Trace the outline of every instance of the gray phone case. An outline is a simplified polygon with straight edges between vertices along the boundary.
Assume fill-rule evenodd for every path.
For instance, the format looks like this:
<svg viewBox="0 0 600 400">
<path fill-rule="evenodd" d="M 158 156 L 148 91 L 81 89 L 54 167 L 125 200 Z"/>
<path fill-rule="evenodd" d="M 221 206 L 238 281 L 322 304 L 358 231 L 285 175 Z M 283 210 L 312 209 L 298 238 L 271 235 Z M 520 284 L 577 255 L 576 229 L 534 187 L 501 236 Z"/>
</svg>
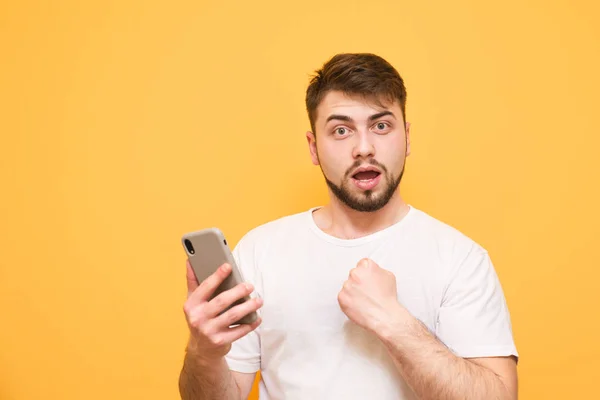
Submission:
<svg viewBox="0 0 600 400">
<path fill-rule="evenodd" d="M 181 242 L 187 255 L 195 275 L 199 283 L 203 281 L 215 272 L 222 264 L 227 263 L 232 266 L 232 272 L 215 291 L 210 299 L 225 291 L 234 287 L 238 284 L 244 282 L 243 277 L 236 264 L 234 258 L 223 234 L 218 228 L 209 228 L 198 231 L 188 233 L 182 236 Z M 257 319 L 257 312 L 252 312 L 231 325 L 246 324 L 250 324 Z M 250 296 L 245 296 L 234 303 L 223 312 L 245 301 L 250 300 Z M 193 254 L 188 251 L 185 243 L 186 239 L 190 241 L 194 250 Z"/>
</svg>

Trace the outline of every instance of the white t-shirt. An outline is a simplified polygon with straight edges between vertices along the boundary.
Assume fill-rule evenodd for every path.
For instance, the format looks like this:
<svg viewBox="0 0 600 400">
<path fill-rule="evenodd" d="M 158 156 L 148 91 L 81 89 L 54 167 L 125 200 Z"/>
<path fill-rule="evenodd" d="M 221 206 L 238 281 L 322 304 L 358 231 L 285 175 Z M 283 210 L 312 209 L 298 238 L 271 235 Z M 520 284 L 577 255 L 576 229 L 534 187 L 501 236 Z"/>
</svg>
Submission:
<svg viewBox="0 0 600 400">
<path fill-rule="evenodd" d="M 381 267 L 395 273 L 399 301 L 452 351 L 460 357 L 518 356 L 513 339 L 510 318 L 501 286 L 487 251 L 460 232 L 413 207 L 400 222 L 368 236 L 349 240 L 339 239 L 325 233 L 315 223 L 312 215 L 314 209 L 277 219 L 253 229 L 242 238 L 234 249 L 234 256 L 245 280 L 254 284 L 257 295 L 263 298 L 264 304 L 259 313 L 264 320 L 257 330 L 234 342 L 226 359 L 231 370 L 248 373 L 262 371 L 259 386 L 260 398 L 264 400 L 283 399 L 373 399 L 382 400 L 415 399 L 414 394 L 398 373 L 387 351 L 376 337 L 352 322 L 340 309 L 337 296 L 350 271 L 362 258 L 369 257 Z"/>
</svg>

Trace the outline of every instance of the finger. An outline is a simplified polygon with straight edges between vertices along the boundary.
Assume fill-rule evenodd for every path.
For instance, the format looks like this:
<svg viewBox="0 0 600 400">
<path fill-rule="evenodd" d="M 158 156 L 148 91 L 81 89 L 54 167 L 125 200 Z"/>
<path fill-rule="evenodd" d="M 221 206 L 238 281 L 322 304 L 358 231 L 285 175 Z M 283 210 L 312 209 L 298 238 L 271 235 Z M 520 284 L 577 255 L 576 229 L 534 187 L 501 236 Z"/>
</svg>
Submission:
<svg viewBox="0 0 600 400">
<path fill-rule="evenodd" d="M 235 302 L 252 293 L 253 287 L 250 283 L 240 283 L 233 288 L 223 292 L 212 299 L 207 306 L 206 311 L 207 316 L 211 318 L 215 317 L 220 314 L 229 307 Z"/>
<path fill-rule="evenodd" d="M 344 287 L 338 294 L 337 298 L 338 302 L 340 305 L 345 301 L 346 297 L 346 292 Z"/>
<path fill-rule="evenodd" d="M 216 271 L 203 281 L 199 285 L 194 291 L 191 295 L 190 299 L 194 302 L 204 302 L 208 301 L 218 286 L 228 277 L 231 272 L 231 266 L 226 263 L 219 267 Z"/>
<path fill-rule="evenodd" d="M 188 298 L 192 292 L 199 286 L 197 279 L 189 261 L 190 260 L 186 260 L 186 270 L 187 268 L 186 275 L 187 284 Z"/>
<path fill-rule="evenodd" d="M 356 276 L 358 266 L 354 268 L 352 268 L 349 272 L 348 276 L 351 280 L 352 279 Z"/>
<path fill-rule="evenodd" d="M 358 263 L 357 267 L 367 268 L 368 267 L 372 266 L 373 261 L 367 258 L 362 258 Z"/>
<path fill-rule="evenodd" d="M 364 271 L 359 265 L 351 270 L 349 274 L 349 278 L 347 282 L 351 281 L 355 282 L 360 283 L 362 278 L 364 277 Z"/>
<path fill-rule="evenodd" d="M 233 328 L 229 328 L 223 335 L 223 338 L 226 343 L 232 343 L 237 340 L 245 336 L 249 333 L 253 331 L 262 323 L 262 319 L 258 316 L 257 320 L 250 324 L 244 324 L 237 326 Z"/>
<path fill-rule="evenodd" d="M 346 280 L 348 281 L 344 282 L 341 292 L 348 293 L 351 291 L 354 286 L 354 285 L 351 280 Z"/>
<path fill-rule="evenodd" d="M 214 323 L 218 330 L 226 328 L 232 325 L 244 317 L 252 312 L 257 311 L 261 307 L 263 303 L 262 299 L 258 298 L 253 298 L 241 304 L 235 306 L 228 310 L 224 313 L 214 319 Z"/>
<path fill-rule="evenodd" d="M 367 259 L 368 263 L 367 262 L 367 267 L 375 269 L 376 268 L 381 268 L 376 262 L 370 259 Z"/>
</svg>

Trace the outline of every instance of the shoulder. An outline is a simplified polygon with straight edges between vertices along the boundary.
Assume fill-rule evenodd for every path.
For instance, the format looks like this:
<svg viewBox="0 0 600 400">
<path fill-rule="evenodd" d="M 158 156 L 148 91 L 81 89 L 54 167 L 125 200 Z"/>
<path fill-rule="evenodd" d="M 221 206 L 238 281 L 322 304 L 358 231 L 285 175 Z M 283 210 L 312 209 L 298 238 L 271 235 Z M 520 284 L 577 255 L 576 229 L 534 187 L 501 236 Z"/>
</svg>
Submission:
<svg viewBox="0 0 600 400">
<path fill-rule="evenodd" d="M 447 222 L 437 218 L 422 210 L 413 207 L 413 214 L 411 220 L 411 229 L 418 238 L 418 239 L 428 243 L 436 249 L 440 255 L 444 255 L 448 259 L 452 259 L 454 263 L 459 262 L 470 256 L 477 255 L 487 255 L 487 250 L 472 238 Z"/>
<path fill-rule="evenodd" d="M 443 220 L 439 219 L 420 209 L 412 207 L 412 219 L 413 225 L 420 233 L 433 236 L 435 238 L 470 244 L 474 243 L 474 240 L 461 231 Z"/>
<path fill-rule="evenodd" d="M 243 235 L 236 246 L 241 251 L 249 251 L 252 249 L 266 249 L 274 238 L 285 237 L 301 229 L 307 225 L 309 210 L 297 213 L 288 215 L 271 220 L 252 228 Z"/>
</svg>

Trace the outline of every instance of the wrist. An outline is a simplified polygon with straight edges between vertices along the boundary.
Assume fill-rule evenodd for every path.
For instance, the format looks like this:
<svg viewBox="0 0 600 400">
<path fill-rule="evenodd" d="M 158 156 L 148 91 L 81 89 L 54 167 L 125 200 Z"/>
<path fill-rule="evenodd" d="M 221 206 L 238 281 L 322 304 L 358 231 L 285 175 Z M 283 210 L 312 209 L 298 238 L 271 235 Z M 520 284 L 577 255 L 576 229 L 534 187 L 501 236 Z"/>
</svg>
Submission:
<svg viewBox="0 0 600 400">
<path fill-rule="evenodd" d="M 395 342 L 399 339 L 409 336 L 415 330 L 416 318 L 411 315 L 405 307 L 396 302 L 393 307 L 391 307 L 386 319 L 380 323 L 375 332 L 379 339 L 386 344 Z"/>
<path fill-rule="evenodd" d="M 186 354 L 189 359 L 193 360 L 194 363 L 201 366 L 210 366 L 220 362 L 223 357 L 221 354 L 222 353 L 211 351 L 201 346 L 193 337 L 190 337 L 186 349 Z"/>
</svg>

